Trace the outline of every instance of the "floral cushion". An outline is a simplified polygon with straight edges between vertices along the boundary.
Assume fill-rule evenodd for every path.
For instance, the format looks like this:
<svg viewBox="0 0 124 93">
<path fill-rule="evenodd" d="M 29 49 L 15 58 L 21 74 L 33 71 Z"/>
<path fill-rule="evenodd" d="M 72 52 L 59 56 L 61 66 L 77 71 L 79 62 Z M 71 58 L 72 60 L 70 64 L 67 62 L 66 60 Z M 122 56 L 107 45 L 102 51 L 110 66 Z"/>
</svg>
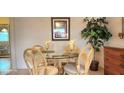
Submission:
<svg viewBox="0 0 124 93">
<path fill-rule="evenodd" d="M 70 74 L 74 75 L 78 74 L 76 66 L 76 64 L 67 64 L 64 66 L 64 70 L 66 74 Z M 80 68 L 80 72 L 83 73 L 84 73 L 84 68 L 81 64 Z"/>
</svg>

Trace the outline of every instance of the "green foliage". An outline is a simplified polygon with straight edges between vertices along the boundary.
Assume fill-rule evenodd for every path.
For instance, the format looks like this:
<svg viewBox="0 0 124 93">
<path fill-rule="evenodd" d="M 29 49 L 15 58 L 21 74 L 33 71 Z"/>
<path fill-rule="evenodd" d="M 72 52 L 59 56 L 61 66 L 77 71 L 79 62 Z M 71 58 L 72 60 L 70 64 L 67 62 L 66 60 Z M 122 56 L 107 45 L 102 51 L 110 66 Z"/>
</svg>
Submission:
<svg viewBox="0 0 124 93">
<path fill-rule="evenodd" d="M 104 42 L 108 41 L 112 35 L 108 30 L 106 26 L 107 23 L 108 25 L 108 22 L 107 22 L 105 17 L 93 18 L 95 17 L 90 18 L 86 17 L 85 19 L 84 17 L 84 22 L 88 23 L 87 24 L 85 28 L 81 31 L 81 36 L 86 39 L 88 39 L 88 42 L 92 43 L 93 46 L 96 51 L 99 51 L 101 46 L 104 46 Z"/>
</svg>

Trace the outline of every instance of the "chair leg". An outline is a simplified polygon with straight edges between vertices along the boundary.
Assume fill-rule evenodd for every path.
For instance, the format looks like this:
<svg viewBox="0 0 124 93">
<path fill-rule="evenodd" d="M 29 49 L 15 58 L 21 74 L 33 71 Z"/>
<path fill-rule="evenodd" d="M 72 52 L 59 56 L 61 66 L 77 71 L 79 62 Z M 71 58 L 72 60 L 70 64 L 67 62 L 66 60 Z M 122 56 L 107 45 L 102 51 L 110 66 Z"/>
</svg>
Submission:
<svg viewBox="0 0 124 93">
<path fill-rule="evenodd" d="M 65 70 L 63 74 L 64 75 L 66 75 Z"/>
<path fill-rule="evenodd" d="M 64 71 L 63 75 L 70 75 L 68 74 Z"/>
</svg>

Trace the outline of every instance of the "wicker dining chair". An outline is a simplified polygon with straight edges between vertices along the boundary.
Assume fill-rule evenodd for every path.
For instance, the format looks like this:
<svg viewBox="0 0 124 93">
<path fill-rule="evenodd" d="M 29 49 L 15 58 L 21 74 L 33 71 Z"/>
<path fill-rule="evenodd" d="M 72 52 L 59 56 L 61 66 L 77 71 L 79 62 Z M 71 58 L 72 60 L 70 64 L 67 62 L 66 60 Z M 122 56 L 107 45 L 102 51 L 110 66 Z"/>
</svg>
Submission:
<svg viewBox="0 0 124 93">
<path fill-rule="evenodd" d="M 24 51 L 24 56 L 23 54 L 25 62 L 31 75 L 35 74 L 36 72 L 35 73 L 34 62 L 34 57 L 33 53 L 32 48 L 29 48 Z"/>
<path fill-rule="evenodd" d="M 36 72 L 36 74 L 41 75 L 45 75 L 43 74 L 48 75 L 57 75 L 58 73 L 58 69 L 56 67 L 52 66 L 48 66 L 47 63 L 46 59 L 42 52 L 40 48 L 34 47 L 33 47 L 32 51 L 33 49 L 34 59 L 34 65 Z"/>
<path fill-rule="evenodd" d="M 24 52 L 24 58 L 27 66 L 31 75 L 57 75 L 58 73 L 58 69 L 56 67 L 52 66 L 48 66 L 46 60 L 46 59 L 43 54 L 42 51 L 43 48 L 40 46 L 35 46 L 32 48 L 26 49 Z"/>
<path fill-rule="evenodd" d="M 46 50 L 43 46 L 39 45 L 34 45 L 33 48 L 38 49 L 39 49 L 43 52 L 44 52 L 43 55 L 44 57 L 48 56 L 46 55 L 48 54 L 43 51 L 47 51 Z M 47 64 L 52 66 L 55 65 L 56 62 L 53 62 L 56 60 L 51 59 L 47 59 Z"/>
<path fill-rule="evenodd" d="M 36 48 L 41 50 L 42 51 L 46 50 L 45 49 L 43 46 L 39 45 L 34 45 L 33 48 L 35 48 L 36 50 Z"/>
<path fill-rule="evenodd" d="M 93 59 L 94 55 L 94 51 L 93 47 L 89 44 L 87 44 L 89 45 L 82 49 L 82 50 L 79 55 L 77 64 L 72 64 L 70 63 L 65 65 L 64 68 L 64 72 L 65 74 L 74 75 L 84 74 L 87 75 L 89 70 L 89 68 Z"/>
</svg>

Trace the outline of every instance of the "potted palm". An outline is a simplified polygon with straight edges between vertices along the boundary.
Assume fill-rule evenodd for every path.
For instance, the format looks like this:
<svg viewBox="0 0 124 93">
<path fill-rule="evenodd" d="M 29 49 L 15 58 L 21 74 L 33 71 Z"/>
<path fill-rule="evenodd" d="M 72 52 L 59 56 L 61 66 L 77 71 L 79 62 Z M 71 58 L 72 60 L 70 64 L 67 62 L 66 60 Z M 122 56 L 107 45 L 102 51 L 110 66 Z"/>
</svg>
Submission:
<svg viewBox="0 0 124 93">
<path fill-rule="evenodd" d="M 95 51 L 95 53 L 101 50 L 100 49 L 103 45 L 104 47 L 104 43 L 110 39 L 111 36 L 112 38 L 112 34 L 108 31 L 106 24 L 107 26 L 108 23 L 106 19 L 106 17 L 96 17 L 98 18 L 92 17 L 86 17 L 85 19 L 84 17 L 84 22 L 86 22 L 86 26 L 81 32 L 81 36 L 86 39 L 91 43 Z M 98 64 L 98 61 L 96 61 L 95 54 L 94 55 L 94 59 L 91 65 L 94 64 Z M 98 70 L 98 66 L 97 69 L 94 70 Z"/>
</svg>

